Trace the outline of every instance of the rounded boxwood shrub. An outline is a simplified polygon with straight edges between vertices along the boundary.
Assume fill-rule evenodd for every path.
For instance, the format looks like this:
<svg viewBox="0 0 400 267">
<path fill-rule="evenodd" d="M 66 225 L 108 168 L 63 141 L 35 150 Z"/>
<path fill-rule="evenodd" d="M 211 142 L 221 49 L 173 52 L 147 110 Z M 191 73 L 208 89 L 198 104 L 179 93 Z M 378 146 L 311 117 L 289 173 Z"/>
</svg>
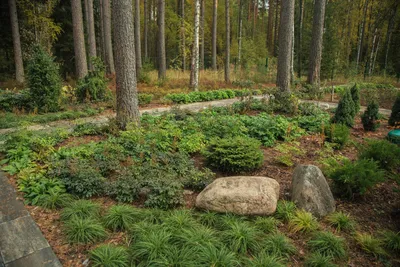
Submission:
<svg viewBox="0 0 400 267">
<path fill-rule="evenodd" d="M 204 154 L 210 166 L 223 171 L 238 173 L 253 170 L 258 168 L 262 165 L 264 158 L 263 153 L 260 149 L 261 143 L 257 140 L 252 138 L 239 136 L 231 138 L 219 138 L 211 140 Z"/>
<path fill-rule="evenodd" d="M 368 105 L 367 110 L 363 113 L 362 118 L 361 116 L 363 126 L 365 131 L 376 131 L 377 128 L 379 128 L 380 124 L 378 120 L 379 112 L 379 106 L 377 102 L 373 101 Z"/>
<path fill-rule="evenodd" d="M 343 124 L 349 127 L 352 127 L 354 123 L 354 117 L 356 113 L 355 110 L 355 105 L 351 94 L 349 90 L 346 90 L 346 91 L 340 101 L 336 110 L 334 117 L 332 118 L 332 122 L 338 124 Z"/>
<path fill-rule="evenodd" d="M 390 126 L 395 126 L 400 124 L 400 95 L 399 93 L 394 104 L 392 108 L 391 116 L 390 117 L 388 122 Z"/>
</svg>

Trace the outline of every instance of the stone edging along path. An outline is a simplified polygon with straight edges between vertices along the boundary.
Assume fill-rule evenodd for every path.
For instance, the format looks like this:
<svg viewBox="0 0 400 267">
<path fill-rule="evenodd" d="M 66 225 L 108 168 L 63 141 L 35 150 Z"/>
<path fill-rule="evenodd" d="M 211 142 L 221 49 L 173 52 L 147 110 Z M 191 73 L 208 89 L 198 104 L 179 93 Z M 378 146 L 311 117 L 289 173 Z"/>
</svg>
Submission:
<svg viewBox="0 0 400 267">
<path fill-rule="evenodd" d="M 9 182 L 8 178 L 0 170 L 0 267 L 60 267 L 62 266 L 49 244 L 27 210 L 26 210 L 22 201 L 18 200 L 14 187 Z"/>
</svg>

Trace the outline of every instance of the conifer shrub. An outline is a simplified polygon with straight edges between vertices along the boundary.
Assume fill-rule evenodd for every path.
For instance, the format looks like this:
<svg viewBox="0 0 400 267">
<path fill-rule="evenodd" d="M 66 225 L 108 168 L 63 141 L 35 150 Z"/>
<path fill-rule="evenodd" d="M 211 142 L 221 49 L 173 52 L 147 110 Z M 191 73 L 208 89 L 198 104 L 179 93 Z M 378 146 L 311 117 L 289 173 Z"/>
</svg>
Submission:
<svg viewBox="0 0 400 267">
<path fill-rule="evenodd" d="M 379 167 L 385 170 L 390 171 L 394 171 L 400 167 L 400 147 L 394 144 L 393 144 L 386 140 L 370 140 L 361 150 L 359 156 L 360 159 L 368 159 L 373 160 L 378 163 Z"/>
<path fill-rule="evenodd" d="M 368 106 L 366 110 L 361 117 L 363 126 L 365 131 L 375 131 L 379 128 L 380 124 L 378 120 L 379 118 L 379 106 L 377 102 L 373 101 Z"/>
<path fill-rule="evenodd" d="M 103 63 L 100 58 L 94 58 L 92 61 L 93 69 L 83 78 L 79 80 L 77 85 L 76 92 L 77 97 L 80 102 L 89 101 L 87 102 L 96 101 L 103 101 L 107 99 L 110 95 L 110 93 L 107 88 L 107 80 L 105 76 L 105 67 Z"/>
<path fill-rule="evenodd" d="M 390 117 L 388 122 L 390 126 L 395 126 L 400 124 L 400 95 L 399 93 L 394 104 L 392 108 L 391 116 Z"/>
<path fill-rule="evenodd" d="M 210 166 L 223 171 L 235 173 L 238 173 L 246 171 L 250 171 L 258 168 L 262 165 L 264 158 L 263 152 L 260 149 L 260 142 L 254 138 L 236 136 L 232 138 L 219 138 L 211 140 L 204 154 Z"/>
<path fill-rule="evenodd" d="M 351 128 L 354 124 L 355 108 L 354 100 L 353 102 L 352 96 L 349 90 L 347 90 L 344 94 L 339 103 L 334 116 L 331 121 L 336 124 L 343 124 Z"/>
<path fill-rule="evenodd" d="M 352 99 L 354 103 L 354 116 L 357 115 L 360 110 L 360 89 L 358 85 L 356 84 L 352 87 L 351 87 L 350 91 L 352 98 Z"/>
<path fill-rule="evenodd" d="M 60 100 L 62 85 L 62 81 L 59 72 L 59 66 L 55 63 L 53 58 L 40 46 L 36 46 L 32 57 L 29 61 L 27 67 L 27 81 L 31 96 L 31 100 L 36 108 L 41 112 L 54 112 L 60 110 Z"/>
<path fill-rule="evenodd" d="M 324 129 L 325 131 L 326 140 L 331 143 L 337 144 L 337 148 L 341 148 L 345 146 L 347 143 L 349 139 L 350 134 L 350 130 L 346 125 L 340 124 L 330 124 Z"/>
</svg>

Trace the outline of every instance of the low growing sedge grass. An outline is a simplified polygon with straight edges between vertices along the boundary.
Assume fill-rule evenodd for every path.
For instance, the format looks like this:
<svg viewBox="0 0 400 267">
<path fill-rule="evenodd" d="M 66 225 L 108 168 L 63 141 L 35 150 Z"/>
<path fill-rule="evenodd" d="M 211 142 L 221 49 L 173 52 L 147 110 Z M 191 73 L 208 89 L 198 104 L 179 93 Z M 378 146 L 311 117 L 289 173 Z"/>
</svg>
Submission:
<svg viewBox="0 0 400 267">
<path fill-rule="evenodd" d="M 281 233 L 275 233 L 273 234 L 268 236 L 264 238 L 261 244 L 261 249 L 270 255 L 275 255 L 281 258 L 288 258 L 293 254 L 295 253 L 297 249 L 296 248 L 291 241 L 291 240 Z"/>
<path fill-rule="evenodd" d="M 101 223 L 96 220 L 91 218 L 85 219 L 73 217 L 65 223 L 64 227 L 65 229 L 65 234 L 69 242 L 79 244 L 95 243 L 103 240 L 107 237 L 107 233 L 105 229 L 101 224 Z"/>
<path fill-rule="evenodd" d="M 289 223 L 289 227 L 292 232 L 295 233 L 309 233 L 314 231 L 318 229 L 319 227 L 318 221 L 316 219 L 312 214 L 303 210 L 297 210 L 294 216 L 290 219 Z"/>
<path fill-rule="evenodd" d="M 289 221 L 294 215 L 296 210 L 296 206 L 293 202 L 284 200 L 280 200 L 282 201 L 278 201 L 277 207 L 275 215 L 276 218 L 281 220 L 285 222 Z"/>
<path fill-rule="evenodd" d="M 330 225 L 336 229 L 339 232 L 343 230 L 346 231 L 350 231 L 354 230 L 356 224 L 355 222 L 350 215 L 344 213 L 340 211 L 341 212 L 335 212 L 331 214 L 327 217 L 327 219 Z"/>
<path fill-rule="evenodd" d="M 125 230 L 137 220 L 137 214 L 141 213 L 131 206 L 127 205 L 115 205 L 111 207 L 110 207 L 106 213 L 103 218 L 104 223 L 106 227 L 115 231 L 118 230 Z"/>
<path fill-rule="evenodd" d="M 336 267 L 337 265 L 333 263 L 332 264 L 333 258 L 329 256 L 325 256 L 318 253 L 313 253 L 307 257 L 304 263 L 304 266 L 307 267 Z"/>
<path fill-rule="evenodd" d="M 74 218 L 82 218 L 80 219 L 88 218 L 93 217 L 91 218 L 96 218 L 99 216 L 101 209 L 101 205 L 92 201 L 88 200 L 77 200 L 73 202 L 72 202 L 63 209 L 61 213 L 61 219 L 64 221 Z"/>
<path fill-rule="evenodd" d="M 378 257 L 387 255 L 386 251 L 383 248 L 383 241 L 367 233 L 356 233 L 355 238 L 356 241 L 361 248 L 363 250 L 367 253 L 372 255 L 377 258 Z"/>
<path fill-rule="evenodd" d="M 91 266 L 97 267 L 101 267 L 105 266 L 110 267 L 129 267 L 129 255 L 126 248 L 107 244 L 108 245 L 101 245 L 94 249 L 89 252 L 91 261 Z"/>
<path fill-rule="evenodd" d="M 347 253 L 346 250 L 346 245 L 345 240 L 341 237 L 336 236 L 330 232 L 318 232 L 313 235 L 312 239 L 308 241 L 308 245 L 311 251 L 322 255 L 327 257 L 331 257 L 337 259 L 341 259 L 345 258 Z"/>
</svg>

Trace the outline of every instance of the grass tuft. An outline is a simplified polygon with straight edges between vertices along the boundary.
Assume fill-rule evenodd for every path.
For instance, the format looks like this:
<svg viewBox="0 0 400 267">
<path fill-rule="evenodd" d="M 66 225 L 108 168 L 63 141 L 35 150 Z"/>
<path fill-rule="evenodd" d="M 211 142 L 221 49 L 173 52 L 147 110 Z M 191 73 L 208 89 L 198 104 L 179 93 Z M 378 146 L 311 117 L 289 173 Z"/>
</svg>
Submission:
<svg viewBox="0 0 400 267">
<path fill-rule="evenodd" d="M 342 212 L 334 212 L 327 217 L 327 219 L 330 225 L 336 229 L 338 231 L 343 231 L 341 230 L 350 231 L 354 230 L 355 226 L 355 222 L 351 217 L 351 216 Z"/>
<path fill-rule="evenodd" d="M 283 220 L 281 221 L 288 222 L 294 215 L 296 210 L 296 206 L 294 202 L 283 200 L 278 202 L 276 211 L 275 216 L 278 219 Z"/>
<path fill-rule="evenodd" d="M 74 218 L 86 219 L 87 218 L 97 218 L 99 215 L 101 210 L 101 206 L 97 203 L 87 200 L 76 200 L 64 208 L 61 213 L 61 219 L 64 221 Z"/>
<path fill-rule="evenodd" d="M 257 217 L 254 222 L 255 226 L 260 230 L 267 234 L 269 234 L 277 231 L 277 225 L 279 224 L 279 220 L 278 220 L 273 217 Z"/>
<path fill-rule="evenodd" d="M 131 246 L 133 254 L 134 259 L 139 262 L 144 261 L 150 262 L 161 259 L 162 257 L 166 255 L 171 248 L 172 247 L 170 243 L 171 238 L 171 234 L 164 229 L 161 228 L 155 231 L 148 231 L 141 233 L 137 241 Z"/>
<path fill-rule="evenodd" d="M 202 266 L 206 267 L 210 266 L 219 267 L 231 266 L 236 267 L 234 266 L 239 266 L 239 262 L 237 259 L 235 254 L 224 247 L 222 247 L 219 249 L 212 245 L 209 246 L 201 247 L 199 253 L 199 265 L 197 266 Z"/>
<path fill-rule="evenodd" d="M 106 227 L 114 231 L 121 230 L 125 230 L 129 228 L 136 220 L 138 211 L 134 210 L 136 209 L 131 206 L 127 205 L 113 205 L 115 206 L 110 207 L 104 216 L 104 223 Z"/>
<path fill-rule="evenodd" d="M 73 243 L 82 244 L 93 243 L 104 240 L 107 237 L 107 233 L 104 227 L 97 221 L 91 218 L 85 219 L 73 217 L 65 223 L 65 233 L 67 238 L 69 242 Z"/>
<path fill-rule="evenodd" d="M 201 224 L 202 224 L 208 227 L 216 227 L 219 221 L 219 216 L 215 213 L 210 211 L 206 211 L 208 212 L 201 213 L 198 218 Z"/>
<path fill-rule="evenodd" d="M 107 244 L 108 245 L 101 245 L 91 251 L 90 252 L 91 266 L 97 267 L 101 267 L 105 266 L 110 267 L 129 267 L 129 256 L 126 248 L 122 247 L 115 246 Z"/>
<path fill-rule="evenodd" d="M 307 257 L 304 264 L 305 267 L 336 267 L 337 265 L 332 263 L 333 259 L 333 258 L 329 256 L 325 256 L 318 253 L 314 253 Z"/>
<path fill-rule="evenodd" d="M 192 247 L 187 247 L 179 248 L 175 246 L 172 246 L 169 250 L 165 251 L 165 252 L 161 257 L 151 261 L 150 263 L 149 261 L 147 266 L 161 267 L 168 266 L 184 267 L 187 266 L 196 266 L 197 264 L 196 258 L 198 251 L 196 248 Z"/>
<path fill-rule="evenodd" d="M 47 209 L 54 209 L 66 207 L 67 205 L 73 201 L 73 197 L 69 194 L 63 193 L 56 191 L 51 190 L 47 193 L 49 194 L 44 195 L 42 199 L 40 201 L 40 206 L 41 206 Z"/>
<path fill-rule="evenodd" d="M 222 234 L 222 238 L 224 243 L 231 248 L 231 250 L 237 253 L 241 253 L 245 254 L 249 251 L 255 251 L 259 246 L 257 238 L 258 239 L 263 233 L 247 222 L 243 221 L 227 221 L 226 224 L 226 230 Z"/>
<path fill-rule="evenodd" d="M 190 229 L 197 226 L 198 225 L 194 218 L 193 218 L 192 214 L 190 210 L 180 209 L 178 210 L 174 210 L 169 213 L 168 214 L 164 219 L 164 226 L 173 231 L 180 231 L 183 229 Z"/>
<path fill-rule="evenodd" d="M 262 252 L 258 254 L 258 255 L 248 262 L 248 266 L 257 267 L 284 267 L 286 266 L 283 262 L 282 258 L 278 257 L 277 256 L 268 254 L 264 252 Z"/>
<path fill-rule="evenodd" d="M 292 244 L 291 240 L 281 233 L 277 233 L 267 236 L 262 244 L 262 249 L 268 254 L 278 256 L 276 257 L 288 258 L 293 254 L 296 252 L 296 247 Z"/>
<path fill-rule="evenodd" d="M 369 254 L 371 254 L 375 257 L 383 256 L 387 254 L 385 250 L 382 248 L 383 244 L 381 240 L 376 238 L 369 234 L 365 233 L 356 233 L 355 239 L 358 244 L 363 250 Z"/>
<path fill-rule="evenodd" d="M 309 233 L 314 231 L 318 229 L 319 225 L 315 217 L 310 213 L 303 210 L 298 210 L 294 213 L 296 214 L 291 218 L 289 222 L 289 226 L 290 230 L 294 233 Z"/>
<path fill-rule="evenodd" d="M 345 241 L 343 238 L 336 236 L 330 232 L 316 232 L 310 241 L 308 241 L 308 245 L 312 251 L 327 257 L 331 257 L 337 259 L 342 259 L 346 257 L 346 246 Z"/>
<path fill-rule="evenodd" d="M 385 231 L 381 233 L 384 247 L 394 252 L 400 252 L 400 232 L 386 231 Z"/>
<path fill-rule="evenodd" d="M 213 245 L 216 247 L 221 247 L 221 241 L 219 240 L 217 232 L 212 229 L 208 227 L 202 226 L 200 226 L 193 229 L 184 229 L 173 238 L 177 240 L 174 243 L 182 245 L 184 247 L 188 245 L 191 246 L 199 246 L 197 245 L 206 246 Z"/>
</svg>

